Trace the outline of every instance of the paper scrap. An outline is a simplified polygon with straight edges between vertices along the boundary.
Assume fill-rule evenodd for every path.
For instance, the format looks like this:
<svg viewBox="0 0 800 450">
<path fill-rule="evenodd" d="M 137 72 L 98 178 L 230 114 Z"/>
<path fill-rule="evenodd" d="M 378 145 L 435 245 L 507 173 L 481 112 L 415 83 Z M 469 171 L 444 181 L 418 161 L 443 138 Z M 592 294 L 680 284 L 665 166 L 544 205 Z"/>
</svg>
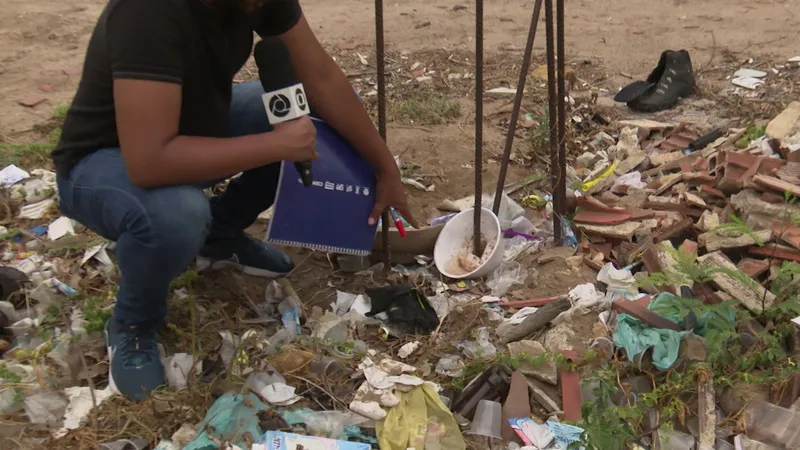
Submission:
<svg viewBox="0 0 800 450">
<path fill-rule="evenodd" d="M 51 223 L 48 228 L 48 238 L 53 241 L 61 238 L 67 235 L 74 235 L 75 232 L 72 219 L 63 216 Z"/>
<path fill-rule="evenodd" d="M 8 187 L 18 182 L 30 177 L 30 175 L 25 171 L 13 164 L 12 164 L 0 170 L 0 186 L 4 187 Z"/>
<path fill-rule="evenodd" d="M 754 90 L 765 83 L 763 81 L 757 78 L 749 77 L 738 77 L 731 80 L 734 85 L 748 89 Z"/>
<path fill-rule="evenodd" d="M 36 203 L 22 207 L 18 216 L 18 218 L 25 219 L 29 219 L 34 220 L 43 218 L 51 208 L 55 205 L 55 201 L 52 199 L 47 199 Z"/>
<path fill-rule="evenodd" d="M 767 73 L 763 71 L 752 69 L 743 68 L 738 70 L 734 73 L 734 77 L 755 78 L 761 78 L 766 77 Z"/>
</svg>

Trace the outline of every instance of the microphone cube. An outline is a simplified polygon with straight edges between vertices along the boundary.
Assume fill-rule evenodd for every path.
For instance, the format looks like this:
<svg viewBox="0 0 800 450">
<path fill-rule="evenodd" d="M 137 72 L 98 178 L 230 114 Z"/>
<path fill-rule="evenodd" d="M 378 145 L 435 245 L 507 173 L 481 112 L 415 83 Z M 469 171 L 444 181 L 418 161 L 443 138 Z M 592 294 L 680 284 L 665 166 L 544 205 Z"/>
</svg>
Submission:
<svg viewBox="0 0 800 450">
<path fill-rule="evenodd" d="M 291 120 L 310 114 L 310 110 L 302 84 L 296 84 L 296 85 L 264 93 L 262 98 L 269 123 L 274 125 Z"/>
</svg>

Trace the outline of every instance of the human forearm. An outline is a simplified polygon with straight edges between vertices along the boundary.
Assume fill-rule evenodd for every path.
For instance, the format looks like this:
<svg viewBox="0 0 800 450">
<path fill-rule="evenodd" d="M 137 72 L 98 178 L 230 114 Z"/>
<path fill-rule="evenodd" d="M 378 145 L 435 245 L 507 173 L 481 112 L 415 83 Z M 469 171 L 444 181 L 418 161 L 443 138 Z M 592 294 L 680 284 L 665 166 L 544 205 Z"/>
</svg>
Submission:
<svg viewBox="0 0 800 450">
<path fill-rule="evenodd" d="M 282 145 L 275 133 L 264 133 L 234 138 L 216 138 L 189 136 L 178 136 L 169 141 L 160 151 L 154 152 L 152 157 L 145 166 L 135 160 L 126 162 L 131 180 L 135 185 L 145 188 L 152 188 L 164 186 L 201 183 L 225 178 L 242 171 L 282 160 Z"/>
<path fill-rule="evenodd" d="M 396 173 L 398 169 L 391 152 L 381 138 L 370 118 L 359 101 L 347 79 L 338 67 L 331 60 L 332 67 L 326 71 L 327 75 L 316 79 L 305 86 L 307 94 L 311 103 L 319 112 L 320 116 L 354 146 L 358 152 L 374 166 L 379 175 Z"/>
</svg>

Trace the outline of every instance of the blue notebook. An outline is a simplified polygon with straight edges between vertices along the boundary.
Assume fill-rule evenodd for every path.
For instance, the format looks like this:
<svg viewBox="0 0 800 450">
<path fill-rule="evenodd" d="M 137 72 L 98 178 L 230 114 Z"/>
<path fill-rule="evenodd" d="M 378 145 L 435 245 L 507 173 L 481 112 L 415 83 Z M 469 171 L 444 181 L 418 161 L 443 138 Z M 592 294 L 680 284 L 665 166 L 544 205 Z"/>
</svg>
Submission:
<svg viewBox="0 0 800 450">
<path fill-rule="evenodd" d="M 273 214 L 267 233 L 267 240 L 275 244 L 307 248 L 328 252 L 358 255 L 368 255 L 372 251 L 377 225 L 369 226 L 367 220 L 374 205 L 376 178 L 374 169 L 371 164 L 358 154 L 356 150 L 325 122 L 312 118 L 317 131 L 317 148 L 318 158 L 312 162 L 313 185 L 306 188 L 292 162 L 283 162 L 276 197 Z"/>
</svg>

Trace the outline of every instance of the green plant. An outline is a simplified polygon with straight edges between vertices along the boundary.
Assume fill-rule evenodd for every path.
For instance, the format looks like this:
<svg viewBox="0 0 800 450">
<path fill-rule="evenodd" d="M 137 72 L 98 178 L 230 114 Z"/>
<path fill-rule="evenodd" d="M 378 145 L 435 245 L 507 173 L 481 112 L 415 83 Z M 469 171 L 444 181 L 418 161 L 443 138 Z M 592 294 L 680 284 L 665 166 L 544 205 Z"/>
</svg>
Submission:
<svg viewBox="0 0 800 450">
<path fill-rule="evenodd" d="M 759 138 L 765 134 L 766 130 L 766 125 L 762 126 L 756 126 L 755 124 L 751 124 L 747 129 L 744 135 L 738 140 L 736 145 L 741 148 L 749 146 L 750 142 L 754 140 Z"/>
</svg>

